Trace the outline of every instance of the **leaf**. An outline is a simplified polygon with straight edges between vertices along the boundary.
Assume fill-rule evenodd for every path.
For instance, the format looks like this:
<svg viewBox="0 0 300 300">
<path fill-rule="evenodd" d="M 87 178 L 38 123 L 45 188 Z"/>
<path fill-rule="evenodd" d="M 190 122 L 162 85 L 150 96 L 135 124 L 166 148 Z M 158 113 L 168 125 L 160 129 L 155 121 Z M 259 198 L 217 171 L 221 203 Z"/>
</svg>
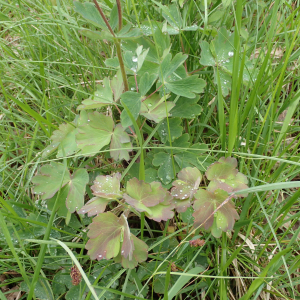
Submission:
<svg viewBox="0 0 300 300">
<path fill-rule="evenodd" d="M 68 182 L 69 190 L 68 195 L 66 199 L 66 205 L 69 211 L 69 212 L 73 213 L 74 211 L 79 209 L 83 206 L 84 202 L 84 197 L 86 186 L 89 180 L 88 172 L 84 169 L 78 169 L 72 174 L 70 179 L 72 179 Z"/>
<path fill-rule="evenodd" d="M 143 45 L 139 45 L 135 50 L 136 51 L 126 51 L 124 54 L 124 63 L 126 67 L 135 73 L 136 73 L 141 69 L 144 62 L 148 53 L 149 49 L 143 50 Z"/>
<path fill-rule="evenodd" d="M 121 70 L 119 69 L 116 74 L 110 82 L 111 89 L 113 93 L 114 97 L 114 101 L 117 102 L 122 94 L 124 89 L 124 85 L 122 77 Z"/>
<path fill-rule="evenodd" d="M 83 206 L 83 199 L 85 191 L 86 185 L 88 182 L 88 175 L 86 169 L 77 169 L 71 176 L 66 166 L 60 163 L 52 162 L 50 164 L 41 167 L 40 174 L 34 177 L 32 181 L 35 185 L 34 189 L 34 193 L 42 195 L 41 199 L 47 199 L 52 198 L 57 191 L 63 187 L 66 186 L 65 192 L 67 193 L 66 201 L 66 205 L 68 209 L 71 213 L 79 209 Z"/>
<path fill-rule="evenodd" d="M 182 28 L 182 19 L 178 8 L 176 4 L 168 5 L 170 6 L 162 5 L 162 4 L 158 2 L 153 0 L 153 1 L 162 11 L 163 17 L 168 21 L 171 26 L 177 29 Z"/>
<path fill-rule="evenodd" d="M 77 132 L 77 128 L 73 125 L 68 123 L 69 124 L 60 124 L 59 129 L 54 131 L 51 137 L 52 142 L 44 151 L 45 154 L 49 154 L 57 148 L 58 148 L 58 152 L 56 156 L 58 158 L 59 158 L 71 155 L 79 151 L 79 150 L 76 143 L 75 136 Z"/>
<path fill-rule="evenodd" d="M 176 138 L 180 137 L 182 135 L 183 127 L 179 124 L 181 124 L 181 119 L 179 118 L 170 118 L 169 120 L 169 124 L 171 139 L 172 141 Z M 160 126 L 158 130 L 158 133 L 160 137 L 162 143 L 166 143 L 167 140 L 169 140 L 169 135 L 168 124 L 167 120 L 164 120 Z"/>
<path fill-rule="evenodd" d="M 194 221 L 194 227 L 196 228 L 200 226 L 207 230 L 211 230 L 212 234 L 217 238 L 220 237 L 222 231 L 232 230 L 235 220 L 239 219 L 239 215 L 237 213 L 235 209 L 234 203 L 230 200 L 224 204 L 225 201 L 228 200 L 228 194 L 225 190 L 218 189 L 213 192 L 201 189 L 194 195 L 195 199 L 193 207 L 195 212 L 193 213 Z M 215 213 L 213 212 L 218 209 Z"/>
<path fill-rule="evenodd" d="M 145 100 L 142 104 L 140 114 L 147 118 L 147 119 L 152 120 L 157 123 L 158 123 L 163 120 L 167 116 L 167 112 L 168 112 L 176 105 L 173 103 L 168 101 L 164 101 L 168 98 L 168 94 L 160 99 L 159 95 L 158 94 L 154 94 L 154 95 Z"/>
<path fill-rule="evenodd" d="M 147 208 L 151 212 L 146 212 L 145 215 L 149 218 L 154 220 L 157 222 L 161 222 L 162 220 L 166 221 L 171 219 L 175 216 L 174 215 L 173 209 L 175 208 L 175 203 L 173 202 L 173 198 L 171 194 L 170 193 L 166 191 L 165 197 L 164 201 L 154 206 Z"/>
<path fill-rule="evenodd" d="M 172 54 L 170 53 L 166 55 L 161 64 L 160 80 L 163 81 L 165 80 L 183 64 L 186 59 L 187 59 L 188 55 L 184 55 L 181 53 L 177 53 L 172 60 Z"/>
<path fill-rule="evenodd" d="M 120 160 L 125 159 L 127 162 L 129 159 L 129 152 L 132 151 L 132 146 L 131 144 L 129 135 L 125 132 L 121 124 L 118 124 L 115 128 L 113 133 L 112 135 L 110 147 L 110 153 L 111 157 L 115 160 Z"/>
<path fill-rule="evenodd" d="M 141 106 L 141 101 L 142 97 L 141 94 L 133 92 L 126 92 L 121 95 L 121 103 L 126 105 L 131 113 L 134 119 L 136 120 L 139 114 Z M 132 125 L 132 122 L 129 116 L 125 110 L 126 109 L 124 109 L 121 114 L 121 123 L 123 127 L 123 128 L 127 128 L 128 126 Z"/>
<path fill-rule="evenodd" d="M 139 83 L 138 88 L 139 86 L 139 91 L 141 95 L 146 95 L 147 91 L 148 92 L 155 82 L 158 76 L 156 75 L 158 74 L 151 74 L 150 72 L 150 76 L 148 72 L 145 72 L 141 77 Z"/>
<path fill-rule="evenodd" d="M 204 86 L 205 88 L 206 83 L 203 79 L 199 78 L 198 79 L 198 75 L 194 75 L 175 81 L 165 81 L 165 86 L 172 92 L 177 95 L 179 95 L 188 98 L 193 98 L 197 95 L 194 93 L 199 93 L 203 92 Z"/>
<path fill-rule="evenodd" d="M 163 183 L 166 184 L 170 183 L 174 177 L 174 173 L 172 163 L 172 159 L 170 154 L 165 152 L 159 152 L 154 155 L 153 164 L 155 166 L 159 166 L 158 172 L 158 176 Z"/>
<path fill-rule="evenodd" d="M 118 199 L 122 197 L 122 194 L 120 190 L 120 182 L 121 174 L 117 173 L 112 176 L 108 175 L 107 176 L 101 175 L 97 176 L 94 182 L 94 185 L 90 186 L 92 191 L 95 196 L 107 199 Z"/>
<path fill-rule="evenodd" d="M 88 213 L 89 218 L 90 217 L 94 215 L 97 215 L 104 212 L 108 203 L 112 200 L 110 199 L 103 198 L 99 197 L 94 197 L 86 203 L 78 212 L 78 214 L 83 214 Z"/>
<path fill-rule="evenodd" d="M 166 194 L 166 190 L 163 188 L 159 182 L 151 182 L 150 184 L 143 181 L 139 181 L 137 178 L 131 178 L 127 183 L 126 190 L 126 194 L 123 195 L 125 201 L 131 205 L 137 210 L 141 212 L 146 211 L 150 216 L 152 211 L 147 208 L 157 205 L 162 202 L 164 202 Z"/>
<path fill-rule="evenodd" d="M 115 259 L 116 263 L 121 263 L 124 268 L 134 269 L 132 268 L 134 268 L 140 263 L 147 260 L 148 254 L 148 247 L 146 243 L 142 241 L 132 234 L 131 235 L 131 241 L 132 239 L 134 249 L 132 253 L 132 259 L 130 260 L 124 256 L 121 255 L 121 252 Z"/>
<path fill-rule="evenodd" d="M 92 24 L 103 29 L 107 30 L 107 27 L 101 16 L 98 11 L 95 7 L 94 4 L 87 2 L 83 3 L 83 4 L 77 1 L 74 1 L 74 9 L 77 13 L 81 14 L 84 18 L 90 21 L 91 21 Z"/>
<path fill-rule="evenodd" d="M 32 181 L 35 185 L 34 189 L 34 193 L 40 195 L 43 200 L 53 197 L 56 192 L 64 186 L 71 180 L 69 171 L 64 164 L 52 162 L 50 164 L 42 166 L 40 169 L 39 174 L 33 177 Z"/>
<path fill-rule="evenodd" d="M 193 99 L 181 97 L 180 97 L 176 103 L 176 105 L 170 112 L 173 118 L 174 117 L 186 118 L 189 119 L 194 118 L 199 115 L 202 111 L 202 107 L 196 103 L 198 102 L 200 97 L 198 96 L 197 96 Z"/>
<path fill-rule="evenodd" d="M 228 158 L 222 157 L 219 161 L 213 164 L 207 169 L 206 173 L 206 177 L 211 181 L 208 187 L 208 189 L 212 192 L 217 189 L 222 189 L 230 193 L 248 188 L 247 183 L 248 181 L 246 176 L 241 173 L 236 169 L 237 165 L 237 159 L 229 157 Z M 249 194 L 245 193 L 239 195 L 242 197 L 245 197 Z"/>
<path fill-rule="evenodd" d="M 98 86 L 96 91 L 95 91 L 92 99 L 87 99 L 81 102 L 83 103 L 77 107 L 77 110 L 99 108 L 114 103 L 112 89 L 111 89 L 109 80 L 106 76 L 103 81 L 103 85 Z"/>
<path fill-rule="evenodd" d="M 113 131 L 114 124 L 112 118 L 101 113 L 95 112 L 86 113 L 85 111 L 82 111 L 80 115 L 78 131 L 76 135 L 76 139 L 77 145 L 82 151 L 82 155 L 90 156 L 95 154 L 101 150 L 104 146 L 110 143 L 111 136 Z"/>
<path fill-rule="evenodd" d="M 176 208 L 178 212 L 183 212 L 187 209 L 186 208 L 190 206 L 190 202 L 198 189 L 202 178 L 200 171 L 196 168 L 194 168 L 189 167 L 183 169 L 177 174 L 178 180 L 173 181 L 172 186 L 171 193 L 174 198 L 178 199 L 177 203 Z M 180 205 L 181 200 L 187 200 L 189 201 L 184 201 L 184 206 Z"/>
<path fill-rule="evenodd" d="M 110 212 L 106 212 L 98 215 L 93 219 L 92 223 L 88 226 L 89 230 L 87 236 L 90 238 L 86 245 L 86 248 L 91 259 L 98 259 L 96 260 L 109 259 L 115 257 L 119 254 L 121 247 L 122 236 L 125 229 L 129 231 L 126 217 L 123 215 L 119 218 Z M 125 234 L 123 244 L 125 241 L 127 248 L 129 244 L 131 248 L 128 252 L 128 255 L 132 254 L 132 245 L 131 237 Z M 122 248 L 124 251 L 127 250 Z"/>
</svg>

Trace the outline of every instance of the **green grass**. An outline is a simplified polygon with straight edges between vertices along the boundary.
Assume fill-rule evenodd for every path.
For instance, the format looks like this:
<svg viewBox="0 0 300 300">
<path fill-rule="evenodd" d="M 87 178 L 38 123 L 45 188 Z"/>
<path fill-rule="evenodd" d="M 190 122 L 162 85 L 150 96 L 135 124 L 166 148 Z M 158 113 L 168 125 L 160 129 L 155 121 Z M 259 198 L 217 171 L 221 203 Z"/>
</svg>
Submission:
<svg viewBox="0 0 300 300">
<path fill-rule="evenodd" d="M 45 159 L 40 153 L 50 142 L 50 136 L 61 123 L 74 121 L 77 106 L 92 93 L 105 76 L 113 76 L 115 71 L 105 66 L 104 61 L 117 53 L 111 42 L 91 40 L 81 35 L 80 30 L 92 27 L 75 12 L 72 0 L 18 0 L 0 0 L 0 177 L 0 273 L 7 277 L 0 285 L 17 286 L 22 292 L 22 300 L 33 294 L 36 299 L 73 299 L 111 299 L 263 299 L 300 299 L 299 282 L 299 239 L 300 235 L 299 216 L 299 189 L 279 186 L 269 191 L 257 191 L 235 201 L 240 217 L 233 230 L 217 239 L 203 231 L 196 231 L 206 243 L 199 248 L 190 248 L 187 241 L 192 237 L 188 231 L 192 224 L 182 224 L 177 217 L 169 223 L 158 226 L 148 219 L 144 233 L 149 245 L 149 261 L 130 271 L 113 262 L 91 261 L 85 252 L 86 230 L 90 218 L 72 216 L 69 225 L 33 193 L 31 180 L 41 165 L 56 159 L 53 155 Z M 300 160 L 299 151 L 300 114 L 299 105 L 299 55 L 300 1 L 239 1 L 229 5 L 217 21 L 213 22 L 222 7 L 222 1 L 215 1 L 213 6 L 203 0 L 203 7 L 207 6 L 207 11 L 202 9 L 200 1 L 187 0 L 183 8 L 183 23 L 190 26 L 196 23 L 202 30 L 183 32 L 172 37 L 171 54 L 182 52 L 189 54 L 186 66 L 188 71 L 198 73 L 207 83 L 199 102 L 203 109 L 201 115 L 193 120 L 184 120 L 184 128 L 193 138 L 194 143 L 200 142 L 208 145 L 207 160 L 212 162 L 226 153 L 238 159 L 240 171 L 248 177 L 250 187 L 266 184 L 299 181 Z M 199 63 L 201 52 L 199 42 L 204 40 L 210 42 L 214 37 L 206 31 L 212 26 L 218 31 L 223 25 L 233 31 L 233 24 L 242 30 L 242 36 L 234 35 L 234 60 L 231 95 L 223 97 L 220 76 L 214 84 L 214 72 L 211 67 L 203 68 Z M 127 0 L 123 2 L 125 20 L 137 25 L 148 19 L 163 21 L 162 14 L 151 1 Z M 86 165 L 95 169 L 100 167 L 105 174 L 109 174 L 117 168 L 121 173 L 132 172 L 133 164 L 126 168 L 108 160 L 104 154 L 88 160 L 71 158 L 72 164 Z M 238 54 L 243 47 L 247 56 L 256 56 L 257 80 L 244 85 L 242 75 L 244 60 Z M 70 269 L 75 264 L 80 266 L 84 279 L 77 290 L 71 284 Z M 157 145 L 147 137 L 139 136 L 139 144 L 150 150 Z M 136 218 L 132 223 L 133 232 L 139 235 L 141 226 Z M 167 231 L 167 224 L 175 228 L 174 234 Z M 0 290 L 0 299 L 5 299 L 5 292 Z M 30 288 L 34 281 L 38 282 L 35 289 Z M 150 127 L 153 137 L 156 129 Z M 170 262 L 177 268 L 172 270 Z M 183 236 L 181 243 L 178 236 Z M 166 4 L 172 1 L 161 1 Z"/>
</svg>

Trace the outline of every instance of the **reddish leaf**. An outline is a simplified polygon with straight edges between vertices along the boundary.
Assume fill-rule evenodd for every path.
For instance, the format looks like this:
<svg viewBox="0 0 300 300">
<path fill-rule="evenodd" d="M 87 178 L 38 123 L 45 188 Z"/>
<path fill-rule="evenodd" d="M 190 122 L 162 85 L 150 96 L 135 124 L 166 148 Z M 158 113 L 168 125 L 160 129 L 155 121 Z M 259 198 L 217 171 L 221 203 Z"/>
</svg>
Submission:
<svg viewBox="0 0 300 300">
<path fill-rule="evenodd" d="M 148 255 L 148 248 L 147 244 L 142 241 L 132 234 L 131 235 L 131 240 L 133 241 L 134 249 L 132 255 L 132 259 L 127 258 L 121 255 L 121 251 L 119 254 L 115 259 L 116 263 L 121 263 L 124 268 L 128 268 L 132 269 L 136 267 L 138 263 L 140 263 L 146 260 Z"/>
<path fill-rule="evenodd" d="M 111 199 L 117 199 L 123 196 L 120 190 L 120 182 L 121 174 L 117 173 L 112 176 L 106 175 L 108 176 L 101 175 L 97 176 L 95 180 L 94 179 L 94 184 L 95 185 L 91 186 L 91 191 L 92 189 L 94 195 L 102 198 Z"/>
<path fill-rule="evenodd" d="M 86 203 L 78 212 L 78 214 L 83 214 L 88 213 L 89 218 L 90 217 L 94 215 L 97 215 L 104 212 L 108 203 L 112 200 L 110 199 L 103 198 L 99 197 L 94 197 Z"/>
<path fill-rule="evenodd" d="M 176 210 L 179 212 L 183 212 L 190 206 L 190 202 L 198 189 L 202 177 L 200 171 L 196 168 L 188 167 L 181 170 L 177 175 L 178 179 L 173 182 L 173 187 L 171 191 L 172 196 L 177 199 L 175 203 L 176 203 Z"/>
<path fill-rule="evenodd" d="M 218 189 L 222 189 L 230 193 L 244 189 L 248 188 L 247 184 L 248 180 L 247 180 L 246 176 L 241 173 L 240 174 L 236 168 L 237 166 L 237 159 L 229 157 L 228 158 L 222 157 L 219 161 L 213 164 L 207 169 L 206 174 L 207 178 L 211 181 L 207 189 L 212 192 Z M 239 195 L 239 196 L 243 197 L 247 196 L 247 193 Z"/>
<path fill-rule="evenodd" d="M 88 250 L 88 255 L 93 259 L 101 260 L 102 259 L 109 259 L 118 255 L 120 251 L 121 247 L 121 240 L 123 236 L 124 238 L 123 242 L 125 245 L 122 249 L 127 256 L 131 257 L 133 249 L 132 241 L 130 241 L 131 238 L 128 233 L 129 230 L 126 218 L 123 214 L 120 218 L 119 218 L 110 212 L 106 212 L 99 215 L 95 217 L 89 227 L 88 237 L 90 238 L 86 245 L 86 249 Z"/>
<path fill-rule="evenodd" d="M 235 209 L 234 203 L 228 198 L 229 196 L 227 192 L 223 190 L 218 189 L 213 192 L 208 191 L 201 189 L 195 194 L 195 200 L 193 205 L 195 212 L 193 213 L 194 221 L 194 227 L 198 227 L 200 226 L 207 230 L 212 230 L 212 234 L 216 237 L 219 237 L 222 231 L 232 230 L 235 220 L 235 219 L 239 219 L 239 215 L 237 213 Z"/>
</svg>

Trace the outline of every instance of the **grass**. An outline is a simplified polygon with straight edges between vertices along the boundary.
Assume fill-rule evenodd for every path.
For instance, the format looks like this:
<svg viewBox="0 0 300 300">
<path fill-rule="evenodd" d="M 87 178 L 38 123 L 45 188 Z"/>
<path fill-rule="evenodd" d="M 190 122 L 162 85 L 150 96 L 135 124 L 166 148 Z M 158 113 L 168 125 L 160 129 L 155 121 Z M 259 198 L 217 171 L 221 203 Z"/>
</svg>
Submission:
<svg viewBox="0 0 300 300">
<path fill-rule="evenodd" d="M 5 274 L 5 281 L 0 279 L 0 299 L 8 299 L 14 285 L 20 292 L 17 299 L 30 299 L 32 294 L 37 299 L 122 299 L 166 299 L 196 299 L 300 299 L 299 280 L 299 243 L 300 231 L 299 220 L 299 189 L 278 184 L 278 188 L 268 191 L 257 191 L 235 202 L 241 219 L 235 225 L 234 230 L 217 239 L 204 232 L 197 232 L 206 243 L 198 249 L 188 247 L 190 223 L 182 224 L 176 218 L 160 228 L 146 219 L 152 232 L 147 241 L 150 246 L 148 262 L 132 270 L 123 269 L 119 264 L 90 261 L 84 249 L 87 239 L 85 231 L 90 218 L 72 216 L 69 225 L 33 193 L 31 180 L 40 166 L 56 158 L 43 158 L 40 153 L 49 143 L 53 131 L 63 122 L 71 122 L 76 114 L 76 107 L 91 94 L 105 76 L 115 74 L 103 62 L 115 54 L 115 48 L 109 43 L 87 39 L 80 34 L 80 29 L 93 28 L 75 12 L 72 1 L 0 0 L 0 102 L 0 159 L 1 163 L 0 192 L 0 260 L 0 274 Z M 300 1 L 239 1 L 222 12 L 221 0 L 212 6 L 204 0 L 202 9 L 200 1 L 185 1 L 183 9 L 183 23 L 190 26 L 196 23 L 202 30 L 182 32 L 172 37 L 172 53 L 184 52 L 189 54 L 186 66 L 189 72 L 200 74 L 207 84 L 199 102 L 203 109 L 202 114 L 191 122 L 185 122 L 186 129 L 194 138 L 194 142 L 207 143 L 209 150 L 207 160 L 213 161 L 227 153 L 238 158 L 240 171 L 247 175 L 250 187 L 266 184 L 299 181 L 299 98 L 299 55 Z M 201 52 L 199 42 L 203 40 L 210 42 L 214 37 L 206 32 L 211 26 L 219 30 L 222 25 L 233 31 L 232 23 L 243 31 L 241 36 L 236 34 L 234 38 L 235 51 L 231 95 L 223 97 L 219 78 L 214 82 L 213 68 L 202 68 L 199 63 Z M 123 2 L 125 20 L 138 24 L 148 19 L 162 21 L 162 14 L 151 1 L 127 0 Z M 257 79 L 248 86 L 242 81 L 243 58 L 238 55 L 240 48 L 245 48 L 247 56 L 256 57 Z M 103 157 L 79 162 L 96 168 L 101 166 L 103 172 L 109 174 L 116 166 Z M 84 279 L 79 286 L 72 286 L 69 274 L 72 265 L 77 265 Z M 149 138 L 144 148 L 150 149 L 156 145 Z M 138 235 L 140 226 L 132 223 L 133 232 Z M 37 282 L 36 289 L 31 288 L 34 278 Z M 132 163 L 126 171 L 131 172 Z M 108 6 L 111 1 L 102 1 Z"/>
</svg>

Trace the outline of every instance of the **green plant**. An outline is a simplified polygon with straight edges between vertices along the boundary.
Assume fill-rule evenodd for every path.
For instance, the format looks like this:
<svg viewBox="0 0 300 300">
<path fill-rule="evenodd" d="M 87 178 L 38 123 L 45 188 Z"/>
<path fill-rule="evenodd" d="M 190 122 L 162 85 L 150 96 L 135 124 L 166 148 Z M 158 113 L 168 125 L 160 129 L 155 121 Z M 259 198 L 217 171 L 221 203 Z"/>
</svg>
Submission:
<svg viewBox="0 0 300 300">
<path fill-rule="evenodd" d="M 35 184 L 34 193 L 40 195 L 42 200 L 53 198 L 60 189 L 58 204 L 60 215 L 69 218 L 71 213 L 95 215 L 87 234 L 89 238 L 86 248 L 91 258 L 97 260 L 114 258 L 126 268 L 134 268 L 139 263 L 146 260 L 148 246 L 131 233 L 127 220 L 129 214 L 133 213 L 141 218 L 141 231 L 143 236 L 145 217 L 158 222 L 171 220 L 174 216 L 174 210 L 182 214 L 188 207 L 193 206 L 194 226 L 210 230 L 215 237 L 220 237 L 222 233 L 233 229 L 234 222 L 239 218 L 231 199 L 235 197 L 235 192 L 247 188 L 247 178 L 236 170 L 237 162 L 235 158 L 224 157 L 207 168 L 206 177 L 209 182 L 207 188 L 199 187 L 202 180 L 201 171 L 205 163 L 203 154 L 207 149 L 204 144 L 194 144 L 191 148 L 189 143 L 190 135 L 182 133 L 181 118 L 194 118 L 200 111 L 197 104 L 199 97 L 205 86 L 205 81 L 197 75 L 189 75 L 184 66 L 188 56 L 178 52 L 173 58 L 170 52 L 170 37 L 162 32 L 164 26 L 150 23 L 145 36 L 145 27 L 132 29 L 130 23 L 123 27 L 120 4 L 117 0 L 117 8 L 119 24 L 118 31 L 114 15 L 108 22 L 99 5 L 95 2 L 98 12 L 92 4 L 75 2 L 75 7 L 78 12 L 96 26 L 102 28 L 101 32 L 84 31 L 85 35 L 101 39 L 105 38 L 114 42 L 117 50 L 117 59 L 106 59 L 107 66 L 119 69 L 111 80 L 107 76 L 91 97 L 83 101 L 77 108 L 80 112 L 71 123 L 61 124 L 51 137 L 52 144 L 45 149 L 43 155 L 48 156 L 57 150 L 56 158 L 74 156 L 68 160 L 69 169 L 65 164 L 53 162 L 40 168 L 39 174 L 31 180 Z M 133 151 L 137 154 L 131 163 L 139 157 L 139 179 L 135 177 L 128 179 L 120 174 L 96 176 L 91 187 L 93 198 L 84 205 L 84 198 L 89 178 L 88 171 L 80 166 L 81 157 L 94 157 L 109 145 L 109 154 L 114 162 L 129 161 Z M 154 138 L 169 147 L 145 150 L 145 138 L 150 123 L 156 123 L 157 134 Z M 153 164 L 149 170 L 154 178 L 146 178 L 146 164 Z M 115 214 L 111 212 L 104 212 L 107 206 L 114 207 Z M 150 35 L 162 42 L 156 45 L 148 36 Z M 168 9 L 175 10 L 180 21 L 179 10 L 173 5 Z M 163 6 L 163 10 L 170 18 L 172 13 Z M 220 43 L 231 40 L 224 36 Z M 210 54 L 203 52 L 202 57 L 208 58 Z M 100 111 L 104 108 L 108 110 L 106 114 Z M 220 34 L 227 34 L 223 29 Z M 243 198 L 248 194 L 240 194 Z M 99 172 L 94 168 L 93 173 Z M 113 8 L 111 14 L 116 13 Z M 177 180 L 173 180 L 177 173 Z M 68 211 L 63 210 L 65 205 Z M 123 52 L 119 51 L 122 46 Z M 130 92 L 127 87 L 129 83 Z"/>
</svg>

